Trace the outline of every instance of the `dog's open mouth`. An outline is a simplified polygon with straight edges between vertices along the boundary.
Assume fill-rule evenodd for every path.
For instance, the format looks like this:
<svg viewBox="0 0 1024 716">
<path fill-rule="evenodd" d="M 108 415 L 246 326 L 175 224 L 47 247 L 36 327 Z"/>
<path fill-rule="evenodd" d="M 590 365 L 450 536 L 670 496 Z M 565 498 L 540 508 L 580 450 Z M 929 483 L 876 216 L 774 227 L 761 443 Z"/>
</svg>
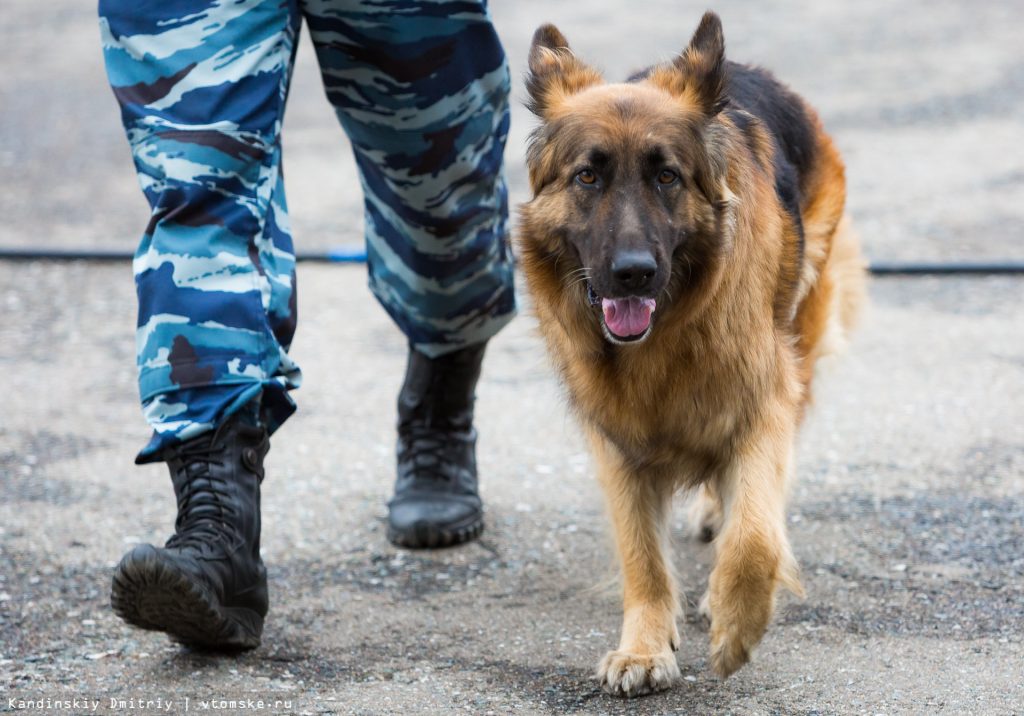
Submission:
<svg viewBox="0 0 1024 716">
<path fill-rule="evenodd" d="M 602 325 L 606 338 L 613 343 L 635 343 L 643 340 L 650 334 L 652 323 L 652 315 L 656 308 L 656 299 L 634 296 L 619 298 L 601 298 L 588 283 L 588 298 L 592 306 L 600 306 L 602 313 Z"/>
</svg>

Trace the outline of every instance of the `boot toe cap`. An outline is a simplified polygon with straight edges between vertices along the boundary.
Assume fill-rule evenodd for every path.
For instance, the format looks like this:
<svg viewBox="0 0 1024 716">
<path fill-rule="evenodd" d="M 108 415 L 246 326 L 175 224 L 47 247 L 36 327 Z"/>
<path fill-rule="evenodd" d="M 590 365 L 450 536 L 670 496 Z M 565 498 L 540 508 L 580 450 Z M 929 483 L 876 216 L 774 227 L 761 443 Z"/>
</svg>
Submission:
<svg viewBox="0 0 1024 716">
<path fill-rule="evenodd" d="M 481 504 L 478 497 L 462 496 L 460 500 L 451 495 L 413 494 L 394 500 L 389 504 L 388 537 L 392 542 L 401 546 L 417 548 L 445 546 L 464 542 L 477 536 L 482 530 L 483 525 Z"/>
</svg>

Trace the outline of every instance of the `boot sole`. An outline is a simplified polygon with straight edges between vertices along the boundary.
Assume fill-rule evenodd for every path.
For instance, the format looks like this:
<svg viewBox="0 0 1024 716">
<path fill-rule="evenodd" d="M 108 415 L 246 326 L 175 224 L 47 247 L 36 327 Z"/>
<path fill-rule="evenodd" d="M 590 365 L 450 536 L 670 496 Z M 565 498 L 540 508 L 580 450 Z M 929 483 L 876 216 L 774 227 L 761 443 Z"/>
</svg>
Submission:
<svg viewBox="0 0 1024 716">
<path fill-rule="evenodd" d="M 209 588 L 173 564 L 162 558 L 158 550 L 148 545 L 141 545 L 124 557 L 116 569 L 112 579 L 111 604 L 113 611 L 126 622 L 143 629 L 165 632 L 174 640 L 185 645 L 215 650 L 236 651 L 252 649 L 259 646 L 263 627 L 263 617 L 251 609 L 223 607 Z"/>
<path fill-rule="evenodd" d="M 442 526 L 426 523 L 418 523 L 406 530 L 398 530 L 389 525 L 387 531 L 387 539 L 396 546 L 415 549 L 423 549 L 447 547 L 465 543 L 479 537 L 484 528 L 483 518 L 478 518 L 465 526 Z"/>
</svg>

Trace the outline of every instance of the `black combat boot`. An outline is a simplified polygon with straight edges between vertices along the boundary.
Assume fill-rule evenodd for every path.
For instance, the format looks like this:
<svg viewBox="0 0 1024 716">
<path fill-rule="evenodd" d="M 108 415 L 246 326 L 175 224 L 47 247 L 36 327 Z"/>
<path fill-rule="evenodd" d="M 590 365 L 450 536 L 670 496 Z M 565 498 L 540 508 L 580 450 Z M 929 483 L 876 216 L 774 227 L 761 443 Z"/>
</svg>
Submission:
<svg viewBox="0 0 1024 716">
<path fill-rule="evenodd" d="M 260 484 L 264 475 L 263 460 L 270 446 L 266 430 L 236 416 L 214 431 L 185 442 L 162 455 L 170 469 L 178 507 L 175 533 L 162 549 L 147 544 L 139 545 L 123 557 L 113 576 L 111 602 L 114 612 L 128 623 L 146 629 L 163 631 L 179 642 L 204 648 L 233 650 L 258 647 L 268 605 L 267 576 L 260 554 Z"/>
<path fill-rule="evenodd" d="M 396 545 L 415 548 L 440 547 L 462 543 L 477 537 L 483 530 L 482 504 L 478 494 L 475 452 L 476 432 L 472 426 L 476 387 L 486 344 L 478 344 L 432 359 L 411 348 L 405 378 L 398 402 L 398 470 L 394 498 L 389 502 L 388 539 Z"/>
</svg>

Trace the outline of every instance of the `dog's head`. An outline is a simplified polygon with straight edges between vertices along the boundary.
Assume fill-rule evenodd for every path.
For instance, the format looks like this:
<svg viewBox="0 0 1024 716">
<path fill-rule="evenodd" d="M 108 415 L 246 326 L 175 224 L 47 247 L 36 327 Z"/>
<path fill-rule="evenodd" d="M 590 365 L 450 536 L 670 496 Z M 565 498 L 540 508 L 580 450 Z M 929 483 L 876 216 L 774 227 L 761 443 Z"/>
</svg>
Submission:
<svg viewBox="0 0 1024 716">
<path fill-rule="evenodd" d="M 563 35 L 552 25 L 541 26 L 534 35 L 527 81 L 531 109 L 542 121 L 532 136 L 527 158 L 534 198 L 522 208 L 523 251 L 544 258 L 551 268 L 556 264 L 561 290 L 574 292 L 598 322 L 606 339 L 616 344 L 639 343 L 652 332 L 655 311 L 680 298 L 722 247 L 722 214 L 730 196 L 724 182 L 725 154 L 714 125 L 725 100 L 726 71 L 721 23 L 716 15 L 707 12 L 687 48 L 673 63 L 657 67 L 626 84 L 605 84 L 600 74 L 575 57 Z"/>
</svg>

